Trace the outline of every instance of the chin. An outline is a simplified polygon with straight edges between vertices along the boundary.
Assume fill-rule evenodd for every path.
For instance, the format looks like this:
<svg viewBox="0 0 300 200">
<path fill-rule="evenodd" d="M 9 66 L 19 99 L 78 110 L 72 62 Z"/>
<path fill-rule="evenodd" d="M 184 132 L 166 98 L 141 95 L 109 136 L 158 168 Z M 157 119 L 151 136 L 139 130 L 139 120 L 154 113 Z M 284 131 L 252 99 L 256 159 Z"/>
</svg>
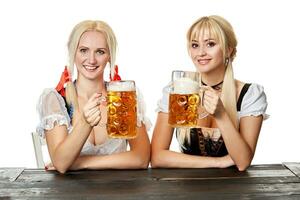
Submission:
<svg viewBox="0 0 300 200">
<path fill-rule="evenodd" d="M 197 68 L 196 68 L 199 73 L 207 73 L 211 71 L 211 69 L 207 67 L 203 66 L 197 66 Z"/>
<path fill-rule="evenodd" d="M 83 73 L 80 75 L 86 79 L 91 80 L 93 80 L 97 79 L 101 76 L 98 74 L 84 73 Z"/>
</svg>

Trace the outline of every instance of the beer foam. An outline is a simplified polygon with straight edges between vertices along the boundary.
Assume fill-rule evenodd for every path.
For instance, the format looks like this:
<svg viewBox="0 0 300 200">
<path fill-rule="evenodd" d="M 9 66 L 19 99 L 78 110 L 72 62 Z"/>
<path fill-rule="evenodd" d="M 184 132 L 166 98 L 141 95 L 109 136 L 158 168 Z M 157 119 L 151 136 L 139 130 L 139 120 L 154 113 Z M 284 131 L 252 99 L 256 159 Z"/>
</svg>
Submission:
<svg viewBox="0 0 300 200">
<path fill-rule="evenodd" d="M 198 93 L 199 91 L 199 83 L 197 81 L 193 81 L 192 79 L 185 77 L 183 77 L 178 79 L 173 82 L 174 90 L 174 92 L 172 93 L 179 94 L 191 94 Z"/>
<path fill-rule="evenodd" d="M 120 81 L 116 81 L 114 82 L 110 82 L 108 85 L 107 90 L 110 91 L 135 91 L 135 86 L 133 82 L 126 82 Z"/>
</svg>

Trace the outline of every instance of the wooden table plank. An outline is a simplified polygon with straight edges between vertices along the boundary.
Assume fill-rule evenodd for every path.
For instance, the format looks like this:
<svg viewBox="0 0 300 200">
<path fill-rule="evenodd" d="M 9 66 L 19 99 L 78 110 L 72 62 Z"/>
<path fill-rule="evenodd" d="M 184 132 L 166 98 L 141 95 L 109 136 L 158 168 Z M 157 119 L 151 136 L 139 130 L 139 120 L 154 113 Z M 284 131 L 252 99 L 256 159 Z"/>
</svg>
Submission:
<svg viewBox="0 0 300 200">
<path fill-rule="evenodd" d="M 0 168 L 0 182 L 4 182 L 8 181 L 12 182 L 16 180 L 21 173 L 23 172 L 24 168 Z"/>
<path fill-rule="evenodd" d="M 120 199 L 121 197 L 127 199 L 133 198 L 134 199 L 140 199 L 143 197 L 150 197 L 154 199 L 169 198 L 171 199 L 185 197 L 203 197 L 207 198 L 220 196 L 224 199 L 231 199 L 234 197 L 249 197 L 253 196 L 260 197 L 276 197 L 284 195 L 286 196 L 291 195 L 300 195 L 299 184 L 291 183 L 293 184 L 244 184 L 240 185 L 236 184 L 204 184 L 200 185 L 194 181 L 181 181 L 165 183 L 159 182 L 151 182 L 153 183 L 141 182 L 127 182 L 104 184 L 90 183 L 86 182 L 85 184 L 79 183 L 57 184 L 47 184 L 35 185 L 35 186 L 28 184 L 27 187 L 14 185 L 13 187 L 1 187 L 0 192 L 1 195 L 15 197 L 13 196 L 34 197 L 42 196 L 47 198 L 56 197 L 90 197 L 95 196 L 102 197 L 100 196 L 110 197 L 110 199 Z"/>
<path fill-rule="evenodd" d="M 290 162 L 286 162 L 284 163 L 282 164 L 294 173 L 294 174 L 300 178 L 300 163 Z"/>
<path fill-rule="evenodd" d="M 152 176 L 158 179 L 166 180 L 171 179 L 214 179 L 214 178 L 219 179 L 225 179 L 232 178 L 236 179 L 241 178 L 266 177 L 294 177 L 295 175 L 289 170 L 282 165 L 278 165 L 270 167 L 269 168 L 264 165 L 260 166 L 252 166 L 247 170 L 243 172 L 238 171 L 235 167 L 223 169 L 188 169 L 184 170 L 178 169 L 158 169 L 150 170 Z"/>
<path fill-rule="evenodd" d="M 106 182 L 123 180 L 124 181 L 135 181 L 149 179 L 153 179 L 162 181 L 183 180 L 203 180 L 208 181 L 214 179 L 224 181 L 227 179 L 234 182 L 246 182 L 250 181 L 254 182 L 261 181 L 278 182 L 299 181 L 291 171 L 282 166 L 276 169 L 258 168 L 250 168 L 244 172 L 240 172 L 234 169 L 164 169 L 132 170 L 116 170 L 82 171 L 69 172 L 65 175 L 61 175 L 54 171 L 49 171 L 45 172 L 44 170 L 28 169 L 21 174 L 17 181 L 30 182 L 45 182 L 54 181 L 56 182 L 68 180 L 82 181 L 87 180 L 90 182 L 96 181 L 97 182 Z M 266 178 L 270 176 L 270 180 Z"/>
<path fill-rule="evenodd" d="M 239 199 L 300 199 L 300 178 L 284 165 L 259 165 L 257 166 L 251 166 L 246 172 L 239 172 L 235 168 L 219 169 L 159 169 L 137 170 L 114 170 L 82 171 L 68 172 L 62 175 L 54 171 L 48 171 L 32 169 L 26 169 L 11 182 L 10 179 L 13 175 L 4 175 L 5 170 L 0 168 L 3 172 L 2 179 L 0 175 L 0 198 L 27 199 L 41 198 L 52 199 L 143 199 L 213 199 L 226 199 L 230 200 Z M 12 173 L 11 169 L 7 169 L 6 174 Z M 296 170 L 300 163 L 293 165 Z"/>
<path fill-rule="evenodd" d="M 41 181 L 56 181 L 56 182 L 68 180 L 84 181 L 85 180 L 92 181 L 96 180 L 97 181 L 102 181 L 106 182 L 123 180 L 132 181 L 138 180 L 153 179 L 149 174 L 149 170 L 98 170 L 74 171 L 70 171 L 62 175 L 55 171 L 46 171 L 42 169 L 26 169 L 18 179 L 18 181 L 32 182 Z"/>
</svg>

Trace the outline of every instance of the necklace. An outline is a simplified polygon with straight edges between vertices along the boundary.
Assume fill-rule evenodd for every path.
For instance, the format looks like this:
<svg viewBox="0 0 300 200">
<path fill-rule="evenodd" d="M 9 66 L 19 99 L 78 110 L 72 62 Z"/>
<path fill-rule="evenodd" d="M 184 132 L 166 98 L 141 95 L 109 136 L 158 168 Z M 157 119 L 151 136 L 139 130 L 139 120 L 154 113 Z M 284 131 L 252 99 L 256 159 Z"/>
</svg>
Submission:
<svg viewBox="0 0 300 200">
<path fill-rule="evenodd" d="M 222 83 L 223 85 L 223 79 L 220 83 L 210 86 L 211 87 L 216 90 L 220 90 L 221 88 Z M 208 85 L 201 80 L 201 84 L 205 86 L 206 86 Z"/>
</svg>

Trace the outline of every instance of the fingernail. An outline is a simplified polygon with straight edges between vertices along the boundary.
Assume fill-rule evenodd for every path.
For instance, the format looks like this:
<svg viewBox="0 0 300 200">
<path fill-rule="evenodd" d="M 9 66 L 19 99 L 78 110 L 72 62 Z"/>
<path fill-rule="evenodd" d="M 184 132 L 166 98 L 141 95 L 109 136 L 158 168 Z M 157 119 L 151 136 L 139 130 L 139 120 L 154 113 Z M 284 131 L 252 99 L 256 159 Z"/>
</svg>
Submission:
<svg viewBox="0 0 300 200">
<path fill-rule="evenodd" d="M 106 101 L 106 97 L 100 97 L 99 101 L 100 99 L 100 102 Z"/>
<path fill-rule="evenodd" d="M 48 168 L 49 167 L 45 166 L 45 170 L 48 170 Z"/>
</svg>

